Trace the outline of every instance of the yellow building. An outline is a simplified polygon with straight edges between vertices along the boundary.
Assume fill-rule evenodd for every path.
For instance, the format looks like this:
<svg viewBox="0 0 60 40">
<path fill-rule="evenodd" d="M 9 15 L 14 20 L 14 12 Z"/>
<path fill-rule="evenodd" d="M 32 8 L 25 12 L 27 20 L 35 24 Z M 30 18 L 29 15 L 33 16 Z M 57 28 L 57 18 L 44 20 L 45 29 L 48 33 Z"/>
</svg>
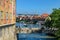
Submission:
<svg viewBox="0 0 60 40">
<path fill-rule="evenodd" d="M 15 9 L 16 3 L 15 5 L 16 0 L 0 0 L 0 40 L 16 40 L 15 27 L 15 20 L 16 22 L 15 17 L 16 19 L 15 15 L 16 17 L 15 13 L 16 13 Z"/>
</svg>

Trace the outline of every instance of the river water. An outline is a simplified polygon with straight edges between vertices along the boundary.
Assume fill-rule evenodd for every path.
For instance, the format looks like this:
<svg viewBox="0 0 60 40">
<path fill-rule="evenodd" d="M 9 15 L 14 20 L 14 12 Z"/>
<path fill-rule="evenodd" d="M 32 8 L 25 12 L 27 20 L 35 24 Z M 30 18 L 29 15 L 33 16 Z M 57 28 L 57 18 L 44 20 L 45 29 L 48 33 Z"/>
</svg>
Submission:
<svg viewBox="0 0 60 40">
<path fill-rule="evenodd" d="M 45 33 L 32 33 L 28 34 L 24 33 L 18 33 L 17 36 L 17 40 L 58 40 L 56 38 L 52 37 L 51 37 Z M 40 28 L 43 27 L 39 24 L 27 24 L 27 27 L 30 28 L 38 28 L 36 27 Z M 22 23 L 16 23 L 16 26 L 19 26 L 21 28 L 25 28 L 24 23 L 20 22 Z"/>
</svg>

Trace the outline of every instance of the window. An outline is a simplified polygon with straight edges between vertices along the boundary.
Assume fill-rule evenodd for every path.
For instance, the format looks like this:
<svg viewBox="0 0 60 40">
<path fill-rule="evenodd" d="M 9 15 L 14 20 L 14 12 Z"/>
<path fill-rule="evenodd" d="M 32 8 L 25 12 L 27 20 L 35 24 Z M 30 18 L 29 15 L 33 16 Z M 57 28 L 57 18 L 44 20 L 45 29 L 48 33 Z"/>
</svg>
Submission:
<svg viewBox="0 0 60 40">
<path fill-rule="evenodd" d="M 12 19 L 12 13 L 10 13 L 10 19 Z"/>
<path fill-rule="evenodd" d="M 0 0 L 0 4 L 1 6 L 1 2 Z"/>
<path fill-rule="evenodd" d="M 6 20 L 8 20 L 8 12 L 6 12 Z"/>
<path fill-rule="evenodd" d="M 0 5 L 3 5 L 3 0 L 0 0 Z"/>
<path fill-rule="evenodd" d="M 1 10 L 0 12 L 0 19 L 1 17 Z"/>
<path fill-rule="evenodd" d="M 8 2 L 8 0 L 5 1 Z"/>
<path fill-rule="evenodd" d="M 10 3 L 12 3 L 12 0 L 10 0 Z"/>
<path fill-rule="evenodd" d="M 4 11 L 0 11 L 0 19 L 2 19 L 2 15 L 3 17 L 2 12 Z"/>
</svg>

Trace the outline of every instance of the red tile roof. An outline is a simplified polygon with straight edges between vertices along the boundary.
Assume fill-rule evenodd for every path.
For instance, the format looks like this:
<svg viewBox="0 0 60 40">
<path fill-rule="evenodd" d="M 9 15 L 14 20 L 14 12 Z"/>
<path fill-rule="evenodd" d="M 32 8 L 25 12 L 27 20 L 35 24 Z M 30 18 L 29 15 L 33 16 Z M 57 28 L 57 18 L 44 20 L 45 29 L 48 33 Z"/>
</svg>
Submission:
<svg viewBox="0 0 60 40">
<path fill-rule="evenodd" d="M 41 15 L 41 18 L 45 18 L 49 16 L 49 14 L 45 13 Z"/>
</svg>

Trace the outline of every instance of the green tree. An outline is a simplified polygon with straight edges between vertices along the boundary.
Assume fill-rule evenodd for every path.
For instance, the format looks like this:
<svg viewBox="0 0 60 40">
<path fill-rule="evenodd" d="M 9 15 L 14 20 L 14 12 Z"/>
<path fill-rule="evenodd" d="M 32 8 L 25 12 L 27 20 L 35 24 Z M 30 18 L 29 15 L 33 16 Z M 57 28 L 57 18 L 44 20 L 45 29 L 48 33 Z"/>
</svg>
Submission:
<svg viewBox="0 0 60 40">
<path fill-rule="evenodd" d="M 60 9 L 53 9 L 53 11 L 51 15 L 50 15 L 52 23 L 52 27 L 55 27 L 60 28 L 60 24 L 59 26 L 60 22 Z"/>
<path fill-rule="evenodd" d="M 46 19 L 45 25 L 51 27 L 59 28 L 58 31 L 57 31 L 53 34 L 57 35 L 57 37 L 60 37 L 60 29 L 59 31 L 60 27 L 60 8 L 58 9 L 53 9 L 53 12 L 50 14 L 51 20 L 48 20 L 49 18 Z M 60 38 L 59 38 L 59 39 L 60 39 Z"/>
<path fill-rule="evenodd" d="M 45 20 L 45 26 L 47 27 L 51 27 L 51 17 L 48 16 Z"/>
<path fill-rule="evenodd" d="M 20 22 L 20 19 L 16 17 L 16 22 Z"/>
<path fill-rule="evenodd" d="M 44 20 L 46 21 L 45 24 L 46 25 L 52 27 L 60 28 L 60 9 L 53 9 L 53 11 L 50 15 L 50 17 L 48 17 Z M 51 21 L 50 19 L 51 16 Z"/>
</svg>

